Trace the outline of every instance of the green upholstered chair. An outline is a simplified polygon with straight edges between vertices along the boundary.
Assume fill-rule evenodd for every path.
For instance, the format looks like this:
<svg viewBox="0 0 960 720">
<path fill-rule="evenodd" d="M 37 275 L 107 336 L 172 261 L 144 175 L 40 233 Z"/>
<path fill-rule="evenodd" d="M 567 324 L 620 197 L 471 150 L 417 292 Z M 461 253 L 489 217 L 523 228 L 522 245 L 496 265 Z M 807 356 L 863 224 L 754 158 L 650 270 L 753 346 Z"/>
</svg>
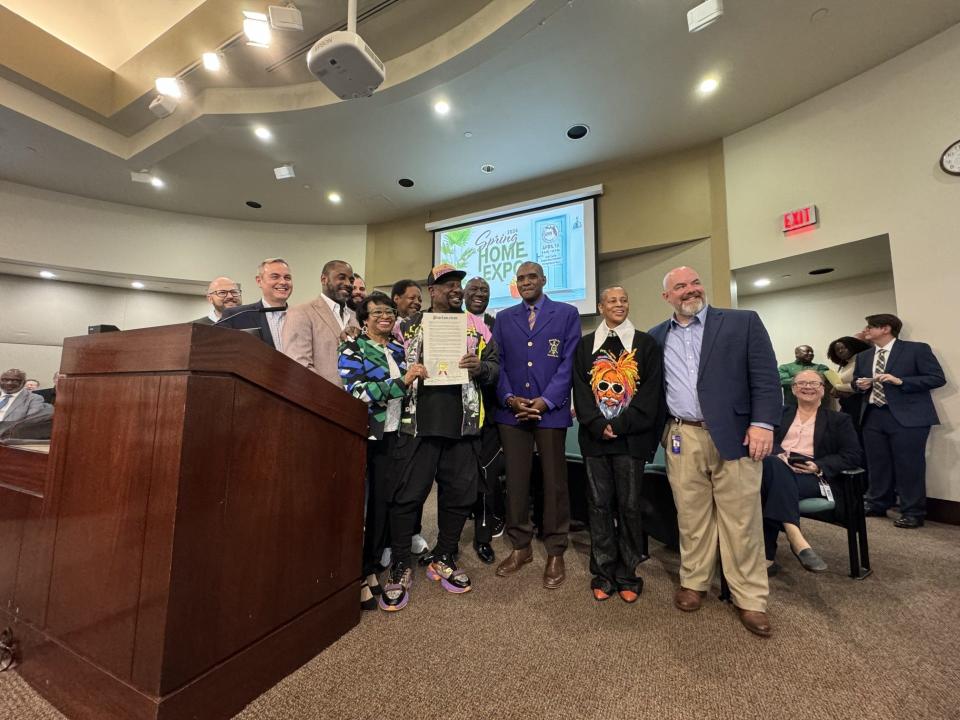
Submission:
<svg viewBox="0 0 960 720">
<path fill-rule="evenodd" d="M 845 528 L 847 533 L 850 568 L 850 578 L 861 579 L 871 573 L 864 509 L 863 498 L 866 486 L 864 469 L 858 468 L 853 470 L 842 472 L 839 477 L 827 479 L 834 497 L 833 501 L 822 498 L 803 499 L 798 503 L 801 517 L 824 522 Z"/>
</svg>

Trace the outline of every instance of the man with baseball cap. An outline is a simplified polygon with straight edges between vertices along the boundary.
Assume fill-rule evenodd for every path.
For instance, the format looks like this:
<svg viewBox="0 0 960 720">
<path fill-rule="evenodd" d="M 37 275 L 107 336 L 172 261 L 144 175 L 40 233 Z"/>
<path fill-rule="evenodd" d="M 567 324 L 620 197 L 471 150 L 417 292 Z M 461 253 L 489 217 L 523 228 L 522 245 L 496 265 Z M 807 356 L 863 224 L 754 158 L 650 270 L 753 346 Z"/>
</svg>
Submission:
<svg viewBox="0 0 960 720">
<path fill-rule="evenodd" d="M 483 417 L 480 389 L 496 385 L 498 375 L 498 351 L 484 322 L 467 313 L 466 352 L 459 360 L 459 367 L 468 370 L 469 381 L 462 384 L 426 386 L 421 378 L 411 389 L 403 411 L 397 443 L 400 471 L 389 511 L 393 566 L 379 602 L 382 609 L 394 612 L 407 605 L 409 588 L 412 583 L 411 542 L 418 510 L 429 495 L 434 479 L 438 486 L 438 538 L 426 575 L 451 593 L 465 593 L 471 589 L 471 581 L 454 559 L 465 522 L 476 499 L 479 470 L 479 440 Z M 427 282 L 432 307 L 425 313 L 462 313 L 464 272 L 448 264 L 441 264 L 431 269 Z M 422 363 L 424 358 L 423 311 L 402 320 L 397 329 L 405 349 L 406 363 Z"/>
</svg>

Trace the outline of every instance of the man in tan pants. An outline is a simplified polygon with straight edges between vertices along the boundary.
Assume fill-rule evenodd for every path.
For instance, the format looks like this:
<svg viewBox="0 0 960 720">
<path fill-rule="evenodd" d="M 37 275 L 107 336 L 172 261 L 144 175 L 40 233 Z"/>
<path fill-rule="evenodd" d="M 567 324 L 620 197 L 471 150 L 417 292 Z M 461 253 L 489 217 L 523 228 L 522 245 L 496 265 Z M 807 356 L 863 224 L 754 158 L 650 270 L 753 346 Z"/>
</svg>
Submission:
<svg viewBox="0 0 960 720">
<path fill-rule="evenodd" d="M 741 622 L 753 633 L 766 637 L 772 632 L 766 611 L 768 586 L 765 563 L 760 496 L 761 461 L 773 448 L 773 429 L 781 421 L 782 401 L 776 359 L 766 330 L 755 312 L 708 307 L 706 293 L 695 270 L 680 266 L 665 276 L 662 297 L 675 309 L 672 317 L 649 332 L 664 350 L 664 379 L 667 417 L 664 432 L 668 475 L 677 508 L 681 555 L 680 586 L 673 601 L 680 610 L 697 611 L 716 569 L 718 546 L 723 567 Z"/>
</svg>

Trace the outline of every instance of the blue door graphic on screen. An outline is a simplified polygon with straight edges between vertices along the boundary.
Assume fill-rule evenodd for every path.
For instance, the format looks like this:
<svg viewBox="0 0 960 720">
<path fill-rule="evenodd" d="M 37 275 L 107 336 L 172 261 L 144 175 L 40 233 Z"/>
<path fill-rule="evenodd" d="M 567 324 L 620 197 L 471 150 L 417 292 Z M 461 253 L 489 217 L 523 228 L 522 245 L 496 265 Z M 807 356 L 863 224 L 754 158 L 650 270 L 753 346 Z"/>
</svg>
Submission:
<svg viewBox="0 0 960 720">
<path fill-rule="evenodd" d="M 567 288 L 567 250 L 566 215 L 559 215 L 554 217 L 537 220 L 535 224 L 536 254 L 537 262 L 543 267 L 548 289 L 562 290 Z"/>
</svg>

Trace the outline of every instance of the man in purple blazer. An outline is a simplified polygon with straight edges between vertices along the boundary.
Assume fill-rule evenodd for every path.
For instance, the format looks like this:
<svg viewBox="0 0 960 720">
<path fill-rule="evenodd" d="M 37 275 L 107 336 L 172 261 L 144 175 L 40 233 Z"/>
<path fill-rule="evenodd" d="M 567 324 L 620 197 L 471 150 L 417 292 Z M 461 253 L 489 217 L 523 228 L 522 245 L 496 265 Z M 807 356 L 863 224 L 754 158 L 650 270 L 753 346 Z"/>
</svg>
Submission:
<svg viewBox="0 0 960 720">
<path fill-rule="evenodd" d="M 566 429 L 572 424 L 570 409 L 573 358 L 581 335 L 579 313 L 573 306 L 552 301 L 542 292 L 546 282 L 542 266 L 534 262 L 526 262 L 518 266 L 516 279 L 522 302 L 499 313 L 492 333 L 500 352 L 500 373 L 497 391 L 498 407 L 494 416 L 499 428 L 506 466 L 507 494 L 507 534 L 514 550 L 495 572 L 501 577 L 514 574 L 532 560 L 533 527 L 529 513 L 530 476 L 535 442 L 541 458 L 544 489 L 542 532 L 548 558 L 544 573 L 544 586 L 550 590 L 559 587 L 565 579 L 563 555 L 568 544 L 569 502 L 565 454 Z"/>
</svg>

